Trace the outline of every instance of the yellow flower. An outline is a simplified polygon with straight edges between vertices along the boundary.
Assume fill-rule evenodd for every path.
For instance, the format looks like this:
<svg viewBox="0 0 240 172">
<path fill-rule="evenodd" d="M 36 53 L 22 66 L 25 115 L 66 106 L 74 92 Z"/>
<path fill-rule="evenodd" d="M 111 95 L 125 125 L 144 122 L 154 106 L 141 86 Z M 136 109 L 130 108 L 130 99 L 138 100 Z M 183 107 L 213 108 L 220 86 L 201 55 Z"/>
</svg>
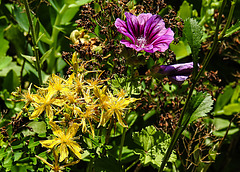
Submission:
<svg viewBox="0 0 240 172">
<path fill-rule="evenodd" d="M 39 142 L 43 145 L 42 146 L 52 149 L 57 147 L 59 151 L 58 151 L 60 154 L 59 162 L 61 162 L 66 158 L 68 157 L 69 153 L 68 148 L 80 159 L 81 159 L 81 155 L 80 153 L 82 150 L 80 146 L 77 142 L 73 140 L 73 138 L 77 132 L 79 125 L 73 122 L 67 130 L 66 133 L 63 131 L 61 129 L 56 123 L 50 121 L 49 124 L 51 125 L 52 129 L 54 135 L 57 136 L 56 138 L 52 140 L 47 140 L 41 141 Z"/>
<path fill-rule="evenodd" d="M 39 94 L 35 95 L 34 96 L 34 102 L 32 103 L 35 107 L 34 111 L 30 117 L 29 118 L 29 119 L 33 119 L 36 118 L 40 115 L 45 111 L 47 116 L 50 120 L 53 120 L 53 109 L 51 105 L 52 105 L 55 100 L 56 99 L 52 97 L 54 96 L 53 92 L 49 92 L 45 95 L 46 94 L 42 93 L 42 96 L 38 95 Z"/>
<path fill-rule="evenodd" d="M 52 74 L 52 75 L 49 79 L 49 86 L 48 88 L 49 92 L 53 92 L 54 94 L 59 93 L 63 93 L 67 94 L 69 91 L 69 89 L 65 86 L 66 82 L 67 81 L 62 78 L 54 74 Z"/>
<path fill-rule="evenodd" d="M 118 121 L 123 127 L 127 127 L 126 123 L 125 125 L 122 118 L 124 117 L 124 111 L 129 104 L 137 100 L 138 99 L 132 98 L 125 98 L 125 94 L 122 89 L 117 96 L 119 97 L 115 97 L 111 94 L 113 93 L 108 92 L 108 98 L 101 100 L 103 105 L 102 107 L 107 111 L 105 112 L 102 111 L 102 112 L 100 120 L 99 125 L 101 125 L 105 126 L 108 120 L 115 116 L 113 115 L 116 115 L 116 117 Z M 106 101 L 103 101 L 104 100 Z"/>
</svg>

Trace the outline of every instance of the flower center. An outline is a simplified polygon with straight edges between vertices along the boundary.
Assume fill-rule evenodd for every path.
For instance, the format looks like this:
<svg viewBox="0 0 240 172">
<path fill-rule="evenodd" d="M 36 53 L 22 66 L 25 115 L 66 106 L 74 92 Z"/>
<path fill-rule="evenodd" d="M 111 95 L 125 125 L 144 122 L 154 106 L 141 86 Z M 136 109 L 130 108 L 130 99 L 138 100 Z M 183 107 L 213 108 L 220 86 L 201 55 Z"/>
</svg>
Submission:
<svg viewBox="0 0 240 172">
<path fill-rule="evenodd" d="M 138 44 L 135 46 L 142 48 L 144 48 L 147 43 L 147 41 L 145 37 L 141 37 L 137 38 L 136 44 Z"/>
</svg>

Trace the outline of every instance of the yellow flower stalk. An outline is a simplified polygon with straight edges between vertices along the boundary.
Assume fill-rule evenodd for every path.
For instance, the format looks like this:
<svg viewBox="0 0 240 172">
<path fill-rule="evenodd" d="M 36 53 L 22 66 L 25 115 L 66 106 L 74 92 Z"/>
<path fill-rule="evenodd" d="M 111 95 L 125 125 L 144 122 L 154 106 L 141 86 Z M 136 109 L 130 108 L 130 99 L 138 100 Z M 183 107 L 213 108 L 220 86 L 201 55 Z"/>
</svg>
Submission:
<svg viewBox="0 0 240 172">
<path fill-rule="evenodd" d="M 57 148 L 60 155 L 59 162 L 61 162 L 68 157 L 69 153 L 68 148 L 80 159 L 81 159 L 81 153 L 80 153 L 82 150 L 79 144 L 75 141 L 74 142 L 74 138 L 73 138 L 77 132 L 79 125 L 75 123 L 72 123 L 67 130 L 66 133 L 55 123 L 50 121 L 49 124 L 51 125 L 53 133 L 56 137 L 55 139 L 49 140 L 40 141 L 40 142 L 42 145 L 44 147 L 52 149 Z"/>
</svg>

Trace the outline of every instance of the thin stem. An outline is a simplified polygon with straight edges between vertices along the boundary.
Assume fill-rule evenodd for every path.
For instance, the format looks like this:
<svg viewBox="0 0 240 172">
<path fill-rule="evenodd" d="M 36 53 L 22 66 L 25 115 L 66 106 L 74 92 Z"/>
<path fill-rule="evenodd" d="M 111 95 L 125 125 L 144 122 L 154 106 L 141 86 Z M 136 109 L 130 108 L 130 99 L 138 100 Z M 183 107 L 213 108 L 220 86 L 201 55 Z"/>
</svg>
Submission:
<svg viewBox="0 0 240 172">
<path fill-rule="evenodd" d="M 33 49 L 36 59 L 35 66 L 38 72 L 39 82 L 40 85 L 42 85 L 42 78 L 40 64 L 40 60 L 38 47 L 36 43 L 36 39 L 35 30 L 33 24 L 33 22 L 31 18 L 29 4 L 28 6 L 28 2 L 27 0 L 23 0 L 26 11 L 27 16 L 29 23 L 30 29 L 32 36 Z"/>
<path fill-rule="evenodd" d="M 121 139 L 120 147 L 119 154 L 119 161 L 121 161 L 122 156 L 122 152 L 124 144 L 125 138 L 128 128 L 124 128 L 123 133 Z M 134 74 L 133 69 L 134 71 L 134 67 L 132 65 L 131 68 L 131 79 L 130 86 L 129 95 L 127 96 L 131 96 L 132 90 L 132 86 L 133 84 L 132 83 Z M 128 118 L 128 114 L 131 112 L 129 112 L 126 116 L 125 118 L 127 119 Z"/>
<path fill-rule="evenodd" d="M 218 38 L 219 40 L 224 36 L 226 32 L 229 27 L 232 20 L 233 14 L 236 4 L 237 0 L 233 0 L 231 3 L 231 6 L 227 21 L 227 22 L 223 30 L 219 35 Z"/>
<path fill-rule="evenodd" d="M 125 169 L 125 172 L 126 172 L 130 169 L 137 163 L 141 160 L 138 159 L 132 163 L 129 167 Z"/>
<path fill-rule="evenodd" d="M 124 144 L 126 134 L 127 130 L 127 128 L 124 128 L 123 133 L 121 139 L 120 147 L 119 154 L 119 161 L 121 161 L 122 156 L 122 152 Z"/>
<path fill-rule="evenodd" d="M 217 21 L 215 33 L 214 38 L 213 47 L 208 54 L 203 64 L 203 66 L 198 73 L 196 77 L 192 79 L 192 84 L 188 95 L 182 111 L 180 117 L 178 124 L 178 125 L 175 130 L 169 147 L 165 155 L 164 156 L 163 160 L 159 169 L 159 171 L 163 171 L 164 168 L 168 160 L 177 141 L 179 137 L 184 130 L 187 125 L 190 118 L 182 123 L 184 115 L 188 106 L 191 97 L 196 84 L 202 74 L 209 62 L 214 53 L 216 52 L 218 43 L 218 36 L 219 28 L 224 7 L 225 7 L 227 0 L 224 0 L 221 7 Z"/>
</svg>

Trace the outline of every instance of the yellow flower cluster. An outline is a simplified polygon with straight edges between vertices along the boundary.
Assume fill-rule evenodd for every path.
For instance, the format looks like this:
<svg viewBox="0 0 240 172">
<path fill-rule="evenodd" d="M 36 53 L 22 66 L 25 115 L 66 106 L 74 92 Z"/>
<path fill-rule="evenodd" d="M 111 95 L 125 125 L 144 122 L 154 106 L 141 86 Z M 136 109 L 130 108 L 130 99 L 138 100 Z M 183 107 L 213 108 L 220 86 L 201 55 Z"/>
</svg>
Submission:
<svg viewBox="0 0 240 172">
<path fill-rule="evenodd" d="M 94 136 L 94 130 L 100 126 L 105 126 L 109 120 L 118 121 L 123 127 L 127 127 L 123 119 L 125 110 L 129 104 L 137 100 L 134 98 L 127 98 L 125 92 L 121 89 L 117 95 L 113 95 L 104 84 L 108 79 L 104 80 L 100 79 L 102 71 L 87 71 L 85 67 L 90 61 L 78 63 L 75 52 L 72 58 L 72 62 L 73 73 L 66 79 L 63 78 L 54 74 L 50 78 L 46 87 L 38 87 L 37 93 L 33 94 L 30 92 L 31 88 L 23 95 L 22 101 L 26 101 L 25 110 L 29 106 L 33 107 L 31 111 L 28 111 L 29 119 L 34 119 L 45 115 L 47 118 L 53 132 L 56 137 L 51 140 L 44 140 L 39 142 L 45 147 L 55 151 L 60 154 L 59 163 L 68 158 L 69 153 L 68 148 L 80 159 L 82 150 L 79 144 L 73 139 L 80 128 L 83 133 L 88 132 Z M 61 128 L 59 124 L 63 126 Z"/>
</svg>

